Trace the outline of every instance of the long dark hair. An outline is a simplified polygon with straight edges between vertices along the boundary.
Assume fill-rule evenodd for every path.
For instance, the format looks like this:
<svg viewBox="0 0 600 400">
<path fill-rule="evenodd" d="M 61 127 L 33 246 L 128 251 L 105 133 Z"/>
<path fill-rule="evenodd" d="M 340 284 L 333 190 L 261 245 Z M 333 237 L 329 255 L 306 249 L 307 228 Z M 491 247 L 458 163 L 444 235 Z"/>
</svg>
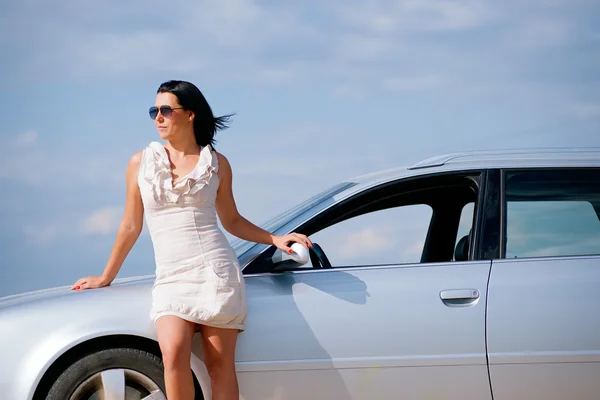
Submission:
<svg viewBox="0 0 600 400">
<path fill-rule="evenodd" d="M 209 105 L 201 91 L 193 84 L 189 82 L 177 80 L 171 80 L 160 85 L 156 93 L 171 93 L 177 97 L 180 105 L 186 110 L 192 111 L 195 115 L 193 128 L 196 141 L 199 146 L 205 146 L 209 144 L 214 148 L 215 141 L 214 137 L 217 131 L 226 129 L 233 114 L 230 114 L 218 117 L 214 117 L 213 113 Z"/>
</svg>

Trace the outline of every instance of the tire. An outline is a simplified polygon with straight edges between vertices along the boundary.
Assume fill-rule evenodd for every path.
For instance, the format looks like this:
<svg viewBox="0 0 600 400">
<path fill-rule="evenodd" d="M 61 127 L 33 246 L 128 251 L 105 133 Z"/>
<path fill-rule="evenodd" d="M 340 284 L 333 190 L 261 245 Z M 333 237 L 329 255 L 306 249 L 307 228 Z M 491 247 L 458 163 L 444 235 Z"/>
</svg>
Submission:
<svg viewBox="0 0 600 400">
<path fill-rule="evenodd" d="M 121 393 L 115 397 L 121 400 L 137 400 L 147 398 L 154 400 L 166 400 L 163 367 L 161 360 L 151 353 L 129 348 L 115 348 L 100 351 L 90 354 L 78 360 L 65 370 L 54 383 L 47 395 L 46 400 L 81 400 L 104 399 L 106 393 L 112 390 Z"/>
</svg>

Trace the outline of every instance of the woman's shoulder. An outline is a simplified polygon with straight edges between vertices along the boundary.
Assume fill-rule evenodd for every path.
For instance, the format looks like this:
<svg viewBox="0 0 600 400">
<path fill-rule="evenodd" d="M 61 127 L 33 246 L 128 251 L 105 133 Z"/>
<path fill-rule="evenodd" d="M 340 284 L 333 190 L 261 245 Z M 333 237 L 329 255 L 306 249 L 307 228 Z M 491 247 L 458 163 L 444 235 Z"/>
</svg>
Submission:
<svg viewBox="0 0 600 400">
<path fill-rule="evenodd" d="M 143 150 L 142 150 L 135 152 L 130 158 L 129 162 L 129 166 L 134 167 L 139 167 L 141 163 L 143 155 Z"/>
<path fill-rule="evenodd" d="M 131 156 L 127 166 L 126 173 L 126 177 L 128 182 L 135 182 L 140 170 L 141 161 L 143 156 L 143 151 L 138 151 Z"/>
<path fill-rule="evenodd" d="M 213 150 L 213 151 L 216 156 L 218 162 L 219 168 L 223 169 L 221 168 L 231 169 L 231 167 L 229 161 L 226 156 L 221 153 L 216 151 L 217 150 Z"/>
<path fill-rule="evenodd" d="M 142 163 L 145 153 L 150 150 L 150 154 L 155 153 L 159 153 L 161 150 L 164 151 L 164 147 L 158 142 L 154 141 L 151 142 L 141 150 L 137 151 L 130 157 L 128 166 L 132 167 L 139 168 Z"/>
</svg>

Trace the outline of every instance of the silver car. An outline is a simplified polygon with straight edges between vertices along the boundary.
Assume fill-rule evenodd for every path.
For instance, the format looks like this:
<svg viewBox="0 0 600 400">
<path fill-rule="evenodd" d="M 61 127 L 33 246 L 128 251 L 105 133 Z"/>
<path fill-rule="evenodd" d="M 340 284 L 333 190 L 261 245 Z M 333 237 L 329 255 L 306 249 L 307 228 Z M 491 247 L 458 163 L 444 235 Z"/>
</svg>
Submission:
<svg viewBox="0 0 600 400">
<path fill-rule="evenodd" d="M 272 247 L 239 241 L 233 243 L 246 278 L 249 309 L 246 331 L 239 336 L 237 367 L 242 399 L 361 399 L 530 400 L 599 399 L 600 391 L 600 149 L 545 149 L 541 150 L 477 152 L 439 156 L 405 168 L 379 172 L 344 182 L 314 197 L 269 222 L 264 228 L 280 234 L 296 231 L 308 234 L 318 244 L 308 257 L 286 255 Z M 97 400 L 165 399 L 160 352 L 149 316 L 153 276 L 117 280 L 109 287 L 77 293 L 65 287 L 0 298 L 0 396 L 1 400 Z M 191 366 L 196 380 L 198 399 L 212 397 L 199 339 L 195 338 Z"/>
</svg>

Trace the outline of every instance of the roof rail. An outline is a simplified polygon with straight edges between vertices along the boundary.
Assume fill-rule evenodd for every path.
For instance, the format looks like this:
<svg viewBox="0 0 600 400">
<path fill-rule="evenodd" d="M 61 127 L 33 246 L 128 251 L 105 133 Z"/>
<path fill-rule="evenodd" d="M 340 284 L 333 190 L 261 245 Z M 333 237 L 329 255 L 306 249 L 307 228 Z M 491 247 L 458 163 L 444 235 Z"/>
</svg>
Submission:
<svg viewBox="0 0 600 400">
<path fill-rule="evenodd" d="M 462 158 L 476 157 L 485 160 L 487 156 L 499 156 L 522 155 L 544 154 L 561 153 L 571 153 L 600 152 L 600 147 L 557 147 L 553 148 L 535 148 L 513 149 L 485 150 L 478 150 L 443 154 L 431 157 L 420 161 L 407 168 L 410 170 L 442 166 L 455 159 Z"/>
</svg>

